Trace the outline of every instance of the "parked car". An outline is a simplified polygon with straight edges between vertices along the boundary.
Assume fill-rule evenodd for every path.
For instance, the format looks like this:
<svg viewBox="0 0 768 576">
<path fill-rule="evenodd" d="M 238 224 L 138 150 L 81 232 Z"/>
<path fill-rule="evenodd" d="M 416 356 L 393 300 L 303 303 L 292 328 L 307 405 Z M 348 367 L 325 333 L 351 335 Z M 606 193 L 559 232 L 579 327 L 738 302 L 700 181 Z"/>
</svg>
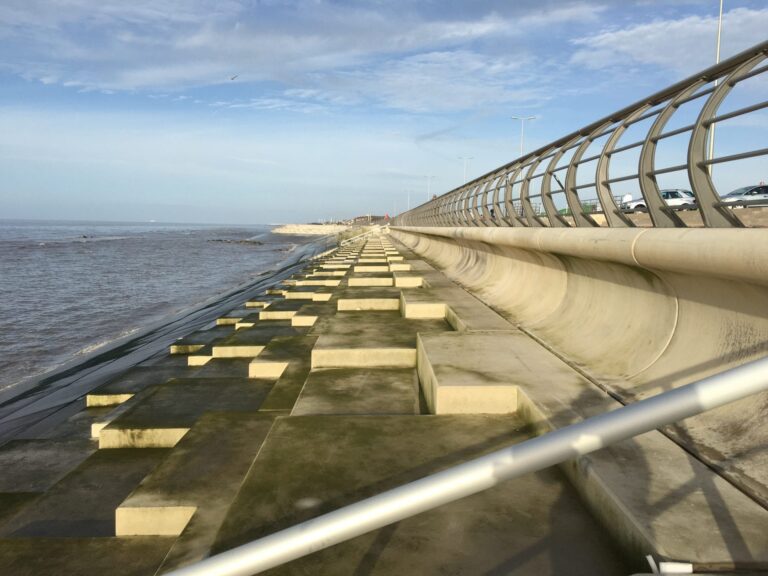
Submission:
<svg viewBox="0 0 768 576">
<path fill-rule="evenodd" d="M 768 185 L 754 185 L 736 189 L 722 197 L 722 201 L 727 203 L 741 201 L 746 201 L 765 200 L 768 205 Z"/>
<path fill-rule="evenodd" d="M 695 208 L 696 204 L 696 199 L 691 191 L 683 189 L 665 189 L 660 191 L 664 201 L 668 206 L 675 207 L 681 207 L 689 209 Z M 632 199 L 621 203 L 620 209 L 643 210 L 647 208 L 646 200 L 642 198 L 637 200 Z"/>
</svg>

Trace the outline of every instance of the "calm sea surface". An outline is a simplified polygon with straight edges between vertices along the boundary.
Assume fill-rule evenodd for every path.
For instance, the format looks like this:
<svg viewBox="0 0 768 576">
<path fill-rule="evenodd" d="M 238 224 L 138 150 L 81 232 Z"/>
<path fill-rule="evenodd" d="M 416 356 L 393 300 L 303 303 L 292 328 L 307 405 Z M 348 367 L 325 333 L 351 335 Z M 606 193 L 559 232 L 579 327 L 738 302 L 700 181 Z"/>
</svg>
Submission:
<svg viewBox="0 0 768 576">
<path fill-rule="evenodd" d="M 234 227 L 151 223 L 43 222 L 0 220 L 0 391 L 37 376 L 188 308 L 225 293 L 280 266 L 306 238 L 270 234 L 270 226 Z"/>
</svg>

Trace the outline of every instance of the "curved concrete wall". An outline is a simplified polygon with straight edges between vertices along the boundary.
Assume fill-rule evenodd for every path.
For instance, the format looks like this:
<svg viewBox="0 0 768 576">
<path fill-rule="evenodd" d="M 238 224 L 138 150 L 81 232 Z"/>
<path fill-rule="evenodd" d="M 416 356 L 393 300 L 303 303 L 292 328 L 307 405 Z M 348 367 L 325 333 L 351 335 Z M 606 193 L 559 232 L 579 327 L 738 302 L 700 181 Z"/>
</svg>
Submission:
<svg viewBox="0 0 768 576">
<path fill-rule="evenodd" d="M 768 231 L 753 229 L 563 229 L 400 227 L 391 229 L 392 235 L 569 361 L 626 402 L 649 396 L 768 354 Z M 765 504 L 768 500 L 768 394 L 691 419 L 668 432 Z"/>
</svg>

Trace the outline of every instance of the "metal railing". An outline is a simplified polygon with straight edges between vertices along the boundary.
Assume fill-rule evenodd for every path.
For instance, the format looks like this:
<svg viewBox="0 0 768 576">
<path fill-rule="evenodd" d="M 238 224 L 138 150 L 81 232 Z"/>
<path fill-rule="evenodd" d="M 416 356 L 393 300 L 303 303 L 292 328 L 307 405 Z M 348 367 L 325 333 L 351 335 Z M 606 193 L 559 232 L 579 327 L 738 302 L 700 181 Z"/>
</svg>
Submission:
<svg viewBox="0 0 768 576">
<path fill-rule="evenodd" d="M 258 573 L 371 531 L 462 498 L 491 488 L 505 480 L 555 465 L 616 443 L 768 389 L 768 358 L 764 358 L 702 380 L 585 420 L 581 422 L 489 454 L 369 498 L 212 557 L 196 564 L 173 571 L 167 576 L 246 576 Z"/>
<path fill-rule="evenodd" d="M 768 71 L 768 65 L 757 66 L 768 56 L 768 40 L 524 156 L 395 218 L 394 224 L 399 226 L 588 227 L 592 226 L 631 227 L 637 225 L 617 200 L 612 185 L 632 182 L 637 185 L 653 227 L 686 227 L 678 208 L 669 206 L 664 201 L 657 179 L 659 175 L 686 172 L 695 200 L 694 208 L 699 211 L 703 225 L 709 227 L 743 227 L 742 222 L 732 208 L 748 206 L 748 202 L 723 203 L 711 178 L 712 166 L 768 155 L 768 147 L 708 159 L 707 145 L 710 126 L 767 109 L 768 101 L 759 102 L 718 115 L 718 109 L 735 86 Z M 658 145 L 664 140 L 689 133 L 686 162 L 678 165 L 657 167 Z M 633 150 L 639 154 L 637 173 L 614 176 L 610 172 L 611 160 L 621 153 Z M 674 116 L 684 105 L 699 99 L 704 99 L 695 121 L 675 129 L 664 130 Z M 620 144 L 621 137 L 632 127 L 641 129 L 643 120 L 651 124 L 639 140 Z M 594 179 L 585 183 L 577 184 L 577 171 L 591 162 L 595 162 Z M 606 138 L 598 153 L 585 157 L 585 153 L 597 141 Z M 597 202 L 584 200 L 579 194 L 597 195 Z M 593 216 L 598 212 L 603 215 L 599 221 Z"/>
</svg>

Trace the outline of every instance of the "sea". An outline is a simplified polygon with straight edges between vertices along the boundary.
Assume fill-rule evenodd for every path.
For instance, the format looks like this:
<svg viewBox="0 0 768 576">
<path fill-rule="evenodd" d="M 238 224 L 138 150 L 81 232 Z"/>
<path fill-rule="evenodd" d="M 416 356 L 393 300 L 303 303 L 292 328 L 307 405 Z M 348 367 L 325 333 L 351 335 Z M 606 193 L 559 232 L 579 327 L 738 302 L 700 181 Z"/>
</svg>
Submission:
<svg viewBox="0 0 768 576">
<path fill-rule="evenodd" d="M 300 248 L 310 240 L 306 237 L 272 234 L 269 225 L 235 226 L 191 224 L 0 220 L 0 394 L 12 392 L 15 387 L 29 384 L 62 366 L 87 356 L 156 324 L 270 274 L 296 258 Z"/>
</svg>

